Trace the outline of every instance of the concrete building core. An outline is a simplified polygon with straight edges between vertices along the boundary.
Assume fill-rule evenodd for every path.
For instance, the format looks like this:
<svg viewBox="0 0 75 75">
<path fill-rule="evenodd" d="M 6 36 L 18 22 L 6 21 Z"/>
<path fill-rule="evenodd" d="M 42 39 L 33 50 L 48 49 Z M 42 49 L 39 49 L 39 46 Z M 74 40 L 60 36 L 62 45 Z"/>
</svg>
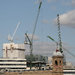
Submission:
<svg viewBox="0 0 75 75">
<path fill-rule="evenodd" d="M 3 44 L 3 58 L 10 58 L 15 59 L 13 58 L 18 59 L 19 58 L 24 59 L 25 57 L 25 45 L 24 44 L 20 44 L 10 43 L 7 43 Z"/>
</svg>

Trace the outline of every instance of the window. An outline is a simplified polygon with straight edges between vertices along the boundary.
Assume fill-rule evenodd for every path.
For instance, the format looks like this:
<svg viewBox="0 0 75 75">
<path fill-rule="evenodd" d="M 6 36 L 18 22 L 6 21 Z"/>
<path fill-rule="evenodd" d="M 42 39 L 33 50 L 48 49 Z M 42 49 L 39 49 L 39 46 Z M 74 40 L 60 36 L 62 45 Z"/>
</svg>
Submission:
<svg viewBox="0 0 75 75">
<path fill-rule="evenodd" d="M 58 63 L 57 60 L 55 60 L 55 64 L 57 67 Z"/>
<path fill-rule="evenodd" d="M 61 64 L 61 59 L 59 62 L 60 66 Z"/>
<path fill-rule="evenodd" d="M 0 62 L 26 62 L 26 60 L 0 60 Z"/>
</svg>

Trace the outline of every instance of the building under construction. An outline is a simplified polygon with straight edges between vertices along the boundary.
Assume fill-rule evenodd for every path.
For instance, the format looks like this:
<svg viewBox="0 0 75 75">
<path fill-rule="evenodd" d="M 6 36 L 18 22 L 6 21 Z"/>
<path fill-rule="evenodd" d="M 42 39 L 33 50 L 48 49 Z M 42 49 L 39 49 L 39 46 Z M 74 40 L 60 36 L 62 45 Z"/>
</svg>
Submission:
<svg viewBox="0 0 75 75">
<path fill-rule="evenodd" d="M 7 43 L 6 43 L 4 44 L 3 45 L 3 58 L 0 58 L 0 70 L 4 70 L 9 71 L 9 70 L 16 71 L 21 70 L 19 71 L 24 70 L 26 69 L 26 65 L 25 52 L 25 45 L 23 44 Z"/>
<path fill-rule="evenodd" d="M 14 44 L 12 51 L 10 45 L 12 44 L 10 43 L 2 45 L 4 46 L 3 49 L 3 54 L 6 54 L 4 56 L 4 57 L 0 59 L 0 75 L 74 75 L 75 73 L 75 69 L 73 68 L 66 68 L 68 69 L 64 68 L 63 63 L 63 57 L 62 53 L 58 50 L 57 52 L 57 50 L 53 53 L 52 60 L 52 64 L 49 69 L 42 69 L 38 70 L 40 69 L 36 69 L 32 70 L 34 69 L 28 70 L 27 71 L 27 67 L 26 58 L 25 60 L 24 56 L 20 56 L 21 53 L 22 54 L 23 54 L 25 50 L 23 47 L 23 45 L 15 46 L 18 44 Z M 14 51 L 14 55 L 10 55 L 13 53 Z M 9 53 L 10 54 L 7 54 L 5 53 Z M 9 49 L 8 50 L 8 51 L 5 50 Z M 7 49 L 5 48 L 8 47 Z M 22 48 L 20 47 L 22 46 Z M 20 52 L 20 54 L 18 53 Z M 19 58 L 18 56 L 19 55 Z"/>
</svg>

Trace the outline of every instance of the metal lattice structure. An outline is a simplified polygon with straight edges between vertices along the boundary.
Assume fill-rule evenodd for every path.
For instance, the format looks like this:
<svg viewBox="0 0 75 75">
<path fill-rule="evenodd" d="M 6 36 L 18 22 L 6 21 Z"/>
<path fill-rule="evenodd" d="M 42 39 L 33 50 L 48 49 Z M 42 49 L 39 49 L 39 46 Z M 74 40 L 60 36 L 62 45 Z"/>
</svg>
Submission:
<svg viewBox="0 0 75 75">
<path fill-rule="evenodd" d="M 63 50 L 62 52 L 62 47 L 61 36 L 60 25 L 59 14 L 57 14 L 57 18 L 58 30 L 58 38 L 59 42 L 58 40 L 59 49 L 62 54 Z"/>
</svg>

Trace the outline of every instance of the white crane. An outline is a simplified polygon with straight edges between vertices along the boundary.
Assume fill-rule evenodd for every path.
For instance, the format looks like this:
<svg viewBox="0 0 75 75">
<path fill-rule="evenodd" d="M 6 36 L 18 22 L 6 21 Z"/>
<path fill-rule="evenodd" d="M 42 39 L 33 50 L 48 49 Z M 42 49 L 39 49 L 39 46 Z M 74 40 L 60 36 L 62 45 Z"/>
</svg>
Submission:
<svg viewBox="0 0 75 75">
<path fill-rule="evenodd" d="M 19 21 L 16 27 L 12 36 L 12 38 L 9 34 L 8 36 L 8 40 L 11 42 L 13 42 L 14 37 L 18 28 L 21 23 Z"/>
</svg>

